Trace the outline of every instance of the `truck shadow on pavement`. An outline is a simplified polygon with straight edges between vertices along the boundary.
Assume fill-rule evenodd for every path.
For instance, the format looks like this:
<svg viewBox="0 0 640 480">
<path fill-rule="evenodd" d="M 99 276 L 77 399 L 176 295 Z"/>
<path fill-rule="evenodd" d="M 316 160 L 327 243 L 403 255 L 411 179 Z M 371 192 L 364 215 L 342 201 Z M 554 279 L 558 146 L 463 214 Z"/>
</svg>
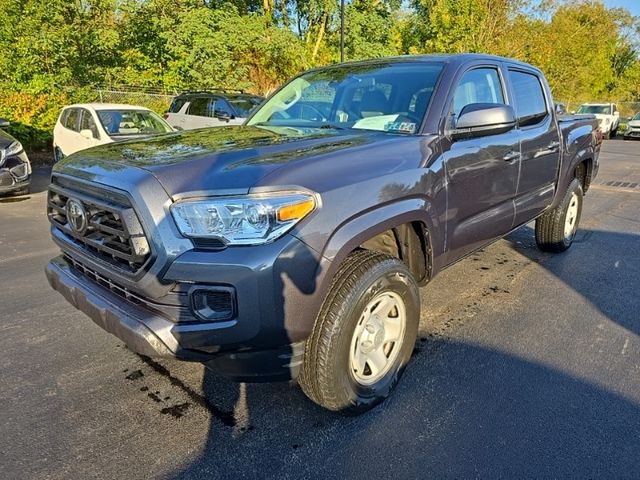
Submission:
<svg viewBox="0 0 640 480">
<path fill-rule="evenodd" d="M 414 357 L 394 395 L 375 410 L 359 417 L 349 417 L 321 410 L 306 399 L 294 384 L 234 384 L 210 372 L 205 373 L 203 388 L 207 398 L 228 410 L 236 419 L 233 427 L 212 416 L 208 437 L 198 457 L 185 467 L 168 476 L 176 478 L 376 478 L 397 475 L 401 478 L 448 477 L 595 477 L 626 478 L 640 467 L 639 405 L 611 392 L 556 370 L 500 352 L 443 338 L 430 339 Z"/>
<path fill-rule="evenodd" d="M 541 252 L 536 246 L 533 228 L 526 226 L 515 231 L 506 237 L 514 250 L 540 265 L 562 282 L 573 289 L 576 293 L 589 301 L 609 319 L 635 334 L 640 336 L 640 295 L 638 291 L 639 271 L 640 233 L 636 234 L 579 228 L 572 246 L 567 252 L 558 254 Z"/>
<path fill-rule="evenodd" d="M 168 476 L 174 478 L 352 478 L 395 476 L 402 478 L 447 477 L 602 477 L 629 478 L 640 469 L 640 406 L 638 402 L 554 368 L 506 353 L 448 338 L 445 334 L 420 338 L 414 357 L 393 396 L 375 410 L 356 418 L 323 410 L 306 399 L 295 383 L 237 384 L 205 369 L 202 387 L 210 415 L 209 434 L 197 458 Z M 546 254 L 535 249 L 531 227 L 524 227 L 506 237 L 515 250 L 544 267 L 598 308 L 603 314 L 632 333 L 640 334 L 636 271 L 632 269 L 640 236 L 593 230 L 580 231 L 571 250 L 563 255 Z M 596 262 L 586 261 L 587 248 L 598 254 Z M 629 308 L 619 308 L 624 300 Z"/>
</svg>

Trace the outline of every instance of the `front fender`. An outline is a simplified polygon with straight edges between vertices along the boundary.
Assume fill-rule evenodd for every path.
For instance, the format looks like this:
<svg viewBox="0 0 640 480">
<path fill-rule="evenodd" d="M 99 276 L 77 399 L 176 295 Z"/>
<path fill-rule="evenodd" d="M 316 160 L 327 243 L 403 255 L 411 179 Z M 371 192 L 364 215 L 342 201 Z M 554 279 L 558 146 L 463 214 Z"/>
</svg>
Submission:
<svg viewBox="0 0 640 480">
<path fill-rule="evenodd" d="M 298 321 L 302 322 L 301 329 L 310 333 L 323 301 L 343 260 L 355 249 L 369 239 L 392 228 L 411 222 L 420 222 L 426 230 L 432 234 L 441 230 L 437 228 L 437 219 L 429 202 L 424 198 L 414 197 L 383 205 L 361 213 L 342 224 L 332 233 L 323 250 L 316 276 L 316 290 L 311 298 L 307 297 L 305 301 L 304 315 L 298 317 Z M 432 244 L 443 244 L 437 235 Z M 432 247 L 432 255 L 436 249 Z"/>
</svg>

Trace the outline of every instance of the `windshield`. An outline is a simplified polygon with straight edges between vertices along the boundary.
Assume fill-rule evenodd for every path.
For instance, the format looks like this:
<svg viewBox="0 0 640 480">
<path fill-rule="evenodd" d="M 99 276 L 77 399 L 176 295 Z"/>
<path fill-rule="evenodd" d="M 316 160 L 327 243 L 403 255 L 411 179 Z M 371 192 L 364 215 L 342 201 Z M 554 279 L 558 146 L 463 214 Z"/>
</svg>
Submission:
<svg viewBox="0 0 640 480">
<path fill-rule="evenodd" d="M 417 132 L 427 109 L 434 88 L 442 68 L 442 64 L 433 62 L 427 63 L 382 63 L 359 65 L 340 65 L 310 72 L 292 80 L 260 107 L 247 124 L 254 125 L 364 129 L 407 134 L 413 134 Z"/>
<path fill-rule="evenodd" d="M 602 114 L 611 115 L 611 106 L 607 105 L 581 105 L 576 113 L 583 114 Z"/>
<path fill-rule="evenodd" d="M 237 97 L 233 98 L 228 98 L 229 101 L 233 106 L 241 115 L 246 117 L 251 111 L 263 101 L 263 99 L 258 97 Z"/>
<path fill-rule="evenodd" d="M 172 131 L 172 128 L 161 118 L 153 112 L 144 110 L 102 110 L 97 112 L 99 119 L 107 133 L 111 136 L 145 135 L 166 133 Z"/>
</svg>

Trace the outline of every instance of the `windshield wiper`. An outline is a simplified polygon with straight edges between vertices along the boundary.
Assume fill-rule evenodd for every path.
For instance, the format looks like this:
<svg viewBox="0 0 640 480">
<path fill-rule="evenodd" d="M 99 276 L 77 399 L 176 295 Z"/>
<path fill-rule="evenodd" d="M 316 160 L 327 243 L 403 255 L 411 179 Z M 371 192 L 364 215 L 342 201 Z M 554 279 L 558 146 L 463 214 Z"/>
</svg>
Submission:
<svg viewBox="0 0 640 480">
<path fill-rule="evenodd" d="M 329 129 L 344 130 L 348 127 L 345 127 L 337 125 L 330 123 L 323 123 L 317 128 L 324 129 Z"/>
</svg>

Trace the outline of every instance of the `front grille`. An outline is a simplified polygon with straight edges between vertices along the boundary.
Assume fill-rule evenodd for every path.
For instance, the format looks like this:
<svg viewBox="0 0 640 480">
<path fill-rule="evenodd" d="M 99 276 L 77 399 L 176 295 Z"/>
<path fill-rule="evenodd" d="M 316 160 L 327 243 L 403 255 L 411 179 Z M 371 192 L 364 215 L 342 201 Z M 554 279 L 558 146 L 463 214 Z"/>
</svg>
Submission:
<svg viewBox="0 0 640 480">
<path fill-rule="evenodd" d="M 109 290 L 128 302 L 145 308 L 153 312 L 157 313 L 174 322 L 197 322 L 201 320 L 193 315 L 189 307 L 188 290 L 181 285 L 177 285 L 162 298 L 161 301 L 155 301 L 133 292 L 94 270 L 68 255 L 64 254 L 64 258 L 75 271 L 99 285 Z"/>
<path fill-rule="evenodd" d="M 90 255 L 130 273 L 134 273 L 143 267 L 150 255 L 149 245 L 141 225 L 129 201 L 125 196 L 108 191 L 101 191 L 97 187 L 80 185 L 76 187 L 75 183 L 54 177 L 48 193 L 48 216 L 52 224 L 64 234 L 66 240 Z M 83 222 L 68 218 L 70 201 L 84 212 Z M 82 216 L 75 209 L 76 219 Z M 78 228 L 78 223 L 82 223 L 82 228 Z"/>
</svg>

